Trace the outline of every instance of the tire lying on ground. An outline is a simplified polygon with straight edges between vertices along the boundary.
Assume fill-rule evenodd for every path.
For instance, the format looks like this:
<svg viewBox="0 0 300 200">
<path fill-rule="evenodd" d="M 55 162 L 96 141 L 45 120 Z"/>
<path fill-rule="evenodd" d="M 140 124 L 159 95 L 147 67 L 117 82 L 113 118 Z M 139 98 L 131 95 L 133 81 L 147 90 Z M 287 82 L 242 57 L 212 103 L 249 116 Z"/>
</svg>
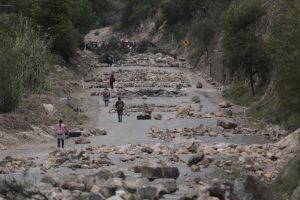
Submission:
<svg viewBox="0 0 300 200">
<path fill-rule="evenodd" d="M 67 136 L 68 134 L 68 137 L 79 137 L 83 134 L 79 131 L 71 131 L 73 132 L 68 132 Z"/>
<path fill-rule="evenodd" d="M 151 115 L 147 114 L 142 114 L 137 116 L 137 120 L 151 120 Z"/>
</svg>

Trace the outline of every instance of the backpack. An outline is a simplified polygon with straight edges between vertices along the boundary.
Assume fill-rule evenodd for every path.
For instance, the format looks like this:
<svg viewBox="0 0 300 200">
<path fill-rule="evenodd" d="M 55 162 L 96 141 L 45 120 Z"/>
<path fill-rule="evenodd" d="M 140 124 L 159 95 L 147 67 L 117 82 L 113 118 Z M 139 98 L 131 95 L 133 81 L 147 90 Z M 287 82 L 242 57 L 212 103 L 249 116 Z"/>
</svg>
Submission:
<svg viewBox="0 0 300 200">
<path fill-rule="evenodd" d="M 115 82 L 115 77 L 113 76 L 110 77 L 110 82 Z"/>
<path fill-rule="evenodd" d="M 116 107 L 117 111 L 122 111 L 124 106 L 124 103 L 122 101 L 118 101 L 116 104 Z"/>
<path fill-rule="evenodd" d="M 104 91 L 103 94 L 104 97 L 109 97 L 110 96 L 109 91 Z"/>
</svg>

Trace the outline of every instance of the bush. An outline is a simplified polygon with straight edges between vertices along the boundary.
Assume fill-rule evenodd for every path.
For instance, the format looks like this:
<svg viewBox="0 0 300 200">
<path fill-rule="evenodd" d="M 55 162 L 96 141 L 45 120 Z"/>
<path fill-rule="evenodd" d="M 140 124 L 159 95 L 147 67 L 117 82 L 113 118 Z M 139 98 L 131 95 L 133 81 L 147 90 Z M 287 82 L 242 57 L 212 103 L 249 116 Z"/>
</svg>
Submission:
<svg viewBox="0 0 300 200">
<path fill-rule="evenodd" d="M 46 80 L 48 69 L 48 62 L 47 64 L 48 53 L 47 48 L 48 44 L 45 39 L 45 37 L 41 37 L 38 32 L 34 31 L 31 24 L 27 19 L 23 18 L 18 19 L 14 18 L 3 18 L 0 25 L 3 29 L 0 34 L 1 40 L 5 44 L 0 46 L 0 83 L 0 112 L 7 112 L 15 109 L 18 105 L 22 96 L 28 92 L 41 92 L 47 85 Z"/>
</svg>

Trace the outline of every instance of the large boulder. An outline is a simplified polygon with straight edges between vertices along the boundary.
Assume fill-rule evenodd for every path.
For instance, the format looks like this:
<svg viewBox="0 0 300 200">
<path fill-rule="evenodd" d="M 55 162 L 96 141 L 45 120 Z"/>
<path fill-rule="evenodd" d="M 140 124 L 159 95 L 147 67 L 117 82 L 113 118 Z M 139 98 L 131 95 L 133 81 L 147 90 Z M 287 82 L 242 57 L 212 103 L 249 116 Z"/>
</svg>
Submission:
<svg viewBox="0 0 300 200">
<path fill-rule="evenodd" d="M 128 192 L 132 193 L 136 193 L 138 189 L 143 188 L 141 187 L 145 184 L 144 183 L 143 179 L 137 179 L 135 180 L 126 180 L 124 183 L 124 187 Z"/>
<path fill-rule="evenodd" d="M 234 122 L 230 121 L 226 119 L 222 119 L 224 120 L 218 120 L 217 122 L 217 126 L 219 126 L 225 129 L 233 129 L 237 127 L 238 125 Z"/>
<path fill-rule="evenodd" d="M 146 186 L 141 188 L 137 191 L 138 199 L 144 200 L 149 199 L 154 200 L 159 199 L 157 188 L 153 186 Z"/>
<path fill-rule="evenodd" d="M 298 129 L 292 133 L 275 144 L 277 147 L 281 149 L 285 149 L 285 151 L 292 152 L 297 152 L 300 148 L 300 129 Z"/>
<path fill-rule="evenodd" d="M 181 107 L 180 107 L 177 112 L 177 117 L 180 117 L 189 116 L 191 109 L 191 105 L 185 105 Z"/>
<path fill-rule="evenodd" d="M 153 185 L 164 185 L 162 186 L 166 189 L 166 193 L 169 194 L 175 192 L 176 192 L 177 188 L 176 180 L 174 179 L 170 179 L 166 178 L 164 179 L 157 179 L 152 182 Z"/>
<path fill-rule="evenodd" d="M 234 181 L 234 186 L 233 188 L 235 196 L 240 200 L 274 200 L 274 198 L 271 192 L 263 183 L 259 181 L 256 177 L 248 175 L 243 179 L 238 179 Z"/>
<path fill-rule="evenodd" d="M 134 172 L 139 173 L 141 173 L 143 177 L 145 177 L 151 180 L 163 178 L 170 178 L 177 179 L 179 175 L 179 171 L 177 167 L 170 166 L 167 164 L 163 162 L 157 163 L 159 162 L 145 162 L 134 167 Z"/>
<path fill-rule="evenodd" d="M 202 160 L 204 157 L 204 153 L 201 151 L 202 152 L 198 152 L 197 154 L 191 156 L 188 161 L 188 166 L 191 166 L 197 164 L 202 161 Z"/>
<path fill-rule="evenodd" d="M 55 107 L 51 104 L 43 104 L 43 108 L 44 108 L 48 115 L 53 116 L 56 112 L 57 111 Z"/>
<path fill-rule="evenodd" d="M 54 187 L 56 187 L 59 183 L 59 178 L 55 176 L 57 175 L 51 173 L 47 173 L 46 176 L 45 174 L 41 180 L 41 182 L 50 184 Z"/>
</svg>

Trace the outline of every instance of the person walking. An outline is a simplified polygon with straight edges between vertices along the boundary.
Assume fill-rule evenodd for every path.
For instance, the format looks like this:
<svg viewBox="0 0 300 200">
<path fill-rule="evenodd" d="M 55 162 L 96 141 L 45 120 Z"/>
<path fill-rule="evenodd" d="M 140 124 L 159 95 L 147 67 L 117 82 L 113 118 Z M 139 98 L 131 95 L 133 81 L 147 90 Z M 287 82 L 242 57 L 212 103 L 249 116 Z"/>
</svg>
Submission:
<svg viewBox="0 0 300 200">
<path fill-rule="evenodd" d="M 125 104 L 124 103 L 121 99 L 121 97 L 118 97 L 118 100 L 115 105 L 117 111 L 118 117 L 118 122 L 122 122 L 122 121 L 123 112 Z"/>
<path fill-rule="evenodd" d="M 114 85 L 113 87 L 113 85 L 115 81 L 115 78 L 113 73 L 112 73 L 109 80 L 111 89 L 113 90 Z"/>
<path fill-rule="evenodd" d="M 106 86 L 102 94 L 104 103 L 105 103 L 105 106 L 108 106 L 110 97 L 110 93 L 107 88 Z"/>
<path fill-rule="evenodd" d="M 58 148 L 64 148 L 64 144 L 65 136 L 67 132 L 67 130 L 65 124 L 62 123 L 64 122 L 60 119 L 58 124 L 56 124 L 56 128 L 55 129 L 57 137 L 57 140 Z"/>
<path fill-rule="evenodd" d="M 107 56 L 107 62 L 109 67 L 113 67 L 112 66 L 114 62 L 114 58 L 113 55 L 109 54 Z"/>
</svg>

